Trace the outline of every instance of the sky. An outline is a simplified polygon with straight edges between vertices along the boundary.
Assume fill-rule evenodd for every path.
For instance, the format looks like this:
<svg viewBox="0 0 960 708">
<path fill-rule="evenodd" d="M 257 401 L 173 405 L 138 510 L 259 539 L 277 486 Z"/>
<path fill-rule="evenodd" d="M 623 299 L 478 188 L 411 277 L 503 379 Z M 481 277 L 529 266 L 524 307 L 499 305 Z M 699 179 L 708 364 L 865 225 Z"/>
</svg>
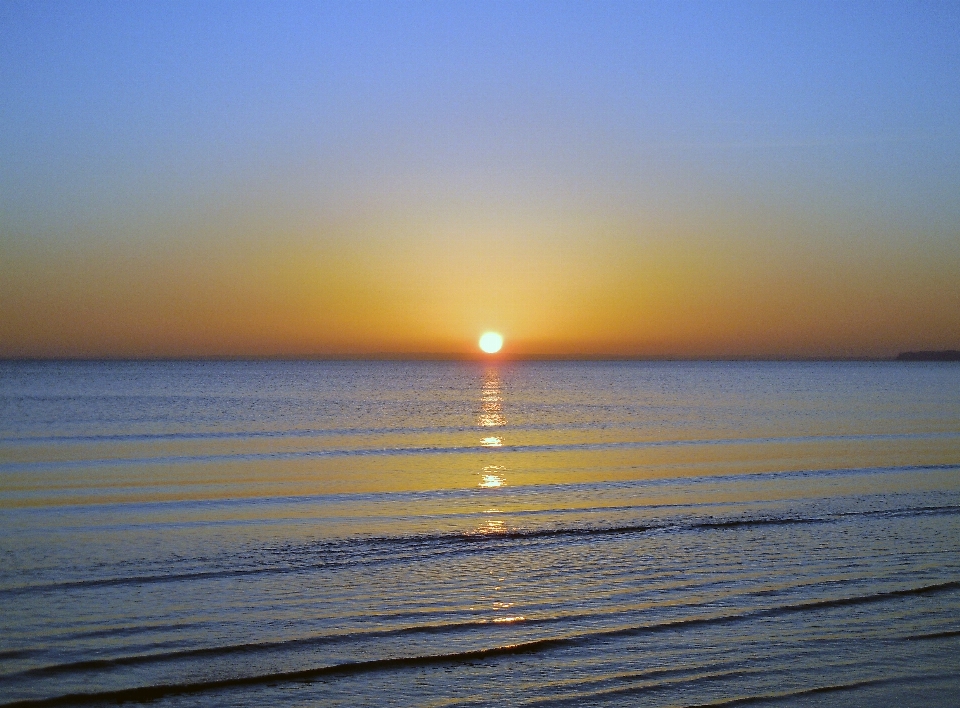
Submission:
<svg viewBox="0 0 960 708">
<path fill-rule="evenodd" d="M 361 356 L 474 353 L 482 331 L 502 332 L 507 356 L 881 357 L 916 349 L 960 348 L 960 4 L 953 2 L 257 2 L 6 2 L 0 3 L 0 357 Z"/>
</svg>

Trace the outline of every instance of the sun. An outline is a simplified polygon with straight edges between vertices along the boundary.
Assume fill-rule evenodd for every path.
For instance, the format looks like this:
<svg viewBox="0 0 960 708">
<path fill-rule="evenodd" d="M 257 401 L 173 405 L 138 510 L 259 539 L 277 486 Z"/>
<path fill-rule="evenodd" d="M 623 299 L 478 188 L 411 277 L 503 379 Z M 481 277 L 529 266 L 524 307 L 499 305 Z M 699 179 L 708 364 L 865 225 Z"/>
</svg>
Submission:
<svg viewBox="0 0 960 708">
<path fill-rule="evenodd" d="M 480 349 L 486 353 L 491 354 L 498 352 L 501 348 L 503 344 L 503 337 L 499 334 L 495 332 L 486 332 L 480 337 L 479 344 Z"/>
</svg>

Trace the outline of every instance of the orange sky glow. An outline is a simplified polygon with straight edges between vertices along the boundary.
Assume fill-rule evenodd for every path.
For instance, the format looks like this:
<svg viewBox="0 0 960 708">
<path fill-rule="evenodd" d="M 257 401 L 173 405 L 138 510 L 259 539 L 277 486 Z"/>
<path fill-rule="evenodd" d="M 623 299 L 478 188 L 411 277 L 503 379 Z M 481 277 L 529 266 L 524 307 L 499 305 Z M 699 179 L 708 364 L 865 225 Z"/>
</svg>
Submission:
<svg viewBox="0 0 960 708">
<path fill-rule="evenodd" d="M 548 24 L 538 6 L 517 4 L 509 18 L 487 6 L 396 6 L 370 17 L 353 4 L 293 9 L 265 25 L 253 7 L 205 6 L 196 17 L 158 7 L 93 18 L 28 11 L 4 17 L 2 104 L 17 107 L 0 118 L 0 357 L 202 357 L 475 356 L 479 334 L 490 329 L 505 335 L 504 357 L 887 357 L 903 350 L 960 348 L 960 71 L 950 17 L 911 11 L 908 23 L 862 8 L 702 3 L 664 9 L 655 4 L 610 4 L 605 15 L 563 5 Z"/>
</svg>

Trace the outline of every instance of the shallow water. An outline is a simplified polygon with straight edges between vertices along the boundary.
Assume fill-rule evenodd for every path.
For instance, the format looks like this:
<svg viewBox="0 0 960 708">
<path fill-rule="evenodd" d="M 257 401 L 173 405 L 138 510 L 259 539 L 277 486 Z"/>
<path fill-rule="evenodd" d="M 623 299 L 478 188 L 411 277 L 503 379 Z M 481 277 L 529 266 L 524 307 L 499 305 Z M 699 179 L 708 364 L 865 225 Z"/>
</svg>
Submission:
<svg viewBox="0 0 960 708">
<path fill-rule="evenodd" d="M 862 363 L 419 363 L 0 363 L 0 705 L 37 701 L 60 705 L 154 700 L 156 705 L 700 705 L 749 700 L 760 705 L 957 705 L 960 678 L 960 367 L 950 364 Z"/>
</svg>

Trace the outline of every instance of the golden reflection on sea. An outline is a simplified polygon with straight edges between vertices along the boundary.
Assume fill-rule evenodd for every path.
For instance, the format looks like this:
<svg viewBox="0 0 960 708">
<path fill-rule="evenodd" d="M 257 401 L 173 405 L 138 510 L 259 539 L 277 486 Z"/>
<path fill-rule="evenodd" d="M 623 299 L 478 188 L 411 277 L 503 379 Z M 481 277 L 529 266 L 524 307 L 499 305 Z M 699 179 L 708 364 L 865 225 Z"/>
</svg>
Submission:
<svg viewBox="0 0 960 708">
<path fill-rule="evenodd" d="M 484 373 L 480 396 L 480 404 L 477 425 L 482 428 L 501 427 L 507 424 L 502 409 L 502 382 L 497 368 L 488 368 Z M 503 443 L 503 437 L 495 435 L 488 435 L 480 439 L 480 446 L 485 447 L 501 447 Z M 489 484 L 481 484 L 481 486 L 500 486 L 491 479 Z"/>
<path fill-rule="evenodd" d="M 502 382 L 497 368 L 488 368 L 484 374 L 480 398 L 480 411 L 478 417 L 478 426 L 483 427 L 498 427 L 506 425 L 506 420 L 502 408 Z"/>
<path fill-rule="evenodd" d="M 507 529 L 504 521 L 493 519 L 488 519 L 481 523 L 477 528 L 477 533 L 482 534 L 500 534 L 505 533 Z"/>
<path fill-rule="evenodd" d="M 499 465 L 489 465 L 484 467 L 481 473 L 481 480 L 478 487 L 485 488 L 495 488 L 505 486 L 505 480 L 502 474 L 504 467 Z"/>
</svg>

